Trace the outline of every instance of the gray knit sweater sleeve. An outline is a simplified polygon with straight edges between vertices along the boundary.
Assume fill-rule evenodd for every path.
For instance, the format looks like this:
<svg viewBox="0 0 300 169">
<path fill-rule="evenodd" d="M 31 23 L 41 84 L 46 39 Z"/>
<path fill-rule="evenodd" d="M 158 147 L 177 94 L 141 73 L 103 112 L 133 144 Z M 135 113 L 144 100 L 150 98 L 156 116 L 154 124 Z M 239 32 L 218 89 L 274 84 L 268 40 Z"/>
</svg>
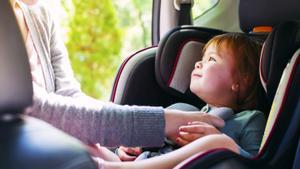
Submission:
<svg viewBox="0 0 300 169">
<path fill-rule="evenodd" d="M 158 146 L 163 144 L 165 123 L 163 109 L 159 107 L 150 107 L 122 106 L 100 101 L 87 96 L 81 92 L 79 84 L 74 77 L 72 69 L 69 60 L 67 51 L 63 42 L 60 37 L 54 22 L 49 12 L 41 2 L 31 6 L 22 5 L 23 10 L 40 59 L 44 73 L 47 90 L 40 90 L 34 85 L 34 105 L 26 111 L 28 115 L 33 116 L 48 122 L 54 126 L 77 138 L 86 143 L 99 143 L 105 146 L 116 146 L 120 145 L 133 146 Z"/>
<path fill-rule="evenodd" d="M 133 146 L 159 146 L 163 143 L 164 137 L 165 120 L 164 117 L 163 109 L 159 107 L 137 106 L 122 106 L 111 103 L 98 101 L 87 97 L 75 98 L 62 96 L 52 93 L 43 96 L 35 95 L 34 100 L 34 104 L 31 108 L 27 110 L 27 114 L 46 121 L 54 126 L 79 139 L 87 144 L 99 142 L 101 145 L 111 147 L 120 145 Z"/>
</svg>

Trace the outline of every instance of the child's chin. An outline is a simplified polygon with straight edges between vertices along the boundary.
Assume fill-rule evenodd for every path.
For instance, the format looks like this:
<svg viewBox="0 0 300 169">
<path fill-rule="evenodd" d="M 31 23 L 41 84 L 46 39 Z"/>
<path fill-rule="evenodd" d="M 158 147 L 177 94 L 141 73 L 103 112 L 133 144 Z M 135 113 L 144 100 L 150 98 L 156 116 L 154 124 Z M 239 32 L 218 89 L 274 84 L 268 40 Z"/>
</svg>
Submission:
<svg viewBox="0 0 300 169">
<path fill-rule="evenodd" d="M 198 91 L 199 92 L 196 85 L 191 84 L 190 87 L 191 92 L 197 95 Z"/>
</svg>

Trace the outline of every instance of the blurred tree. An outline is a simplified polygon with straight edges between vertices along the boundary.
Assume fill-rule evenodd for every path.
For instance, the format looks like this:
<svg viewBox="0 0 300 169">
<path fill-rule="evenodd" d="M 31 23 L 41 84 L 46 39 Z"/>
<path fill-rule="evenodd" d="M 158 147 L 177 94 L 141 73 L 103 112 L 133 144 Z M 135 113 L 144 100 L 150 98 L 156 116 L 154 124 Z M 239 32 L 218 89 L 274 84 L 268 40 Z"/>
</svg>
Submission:
<svg viewBox="0 0 300 169">
<path fill-rule="evenodd" d="M 120 18 L 120 25 L 126 33 L 124 39 L 128 43 L 124 43 L 122 50 L 122 57 L 127 56 L 139 50 L 151 45 L 151 27 L 152 5 L 152 0 L 113 0 L 114 5 L 116 6 L 118 18 Z"/>
<path fill-rule="evenodd" d="M 91 0 L 72 0 L 73 9 L 68 7 L 66 9 L 70 16 L 67 45 L 71 61 L 76 78 L 80 81 L 83 91 L 92 96 L 98 98 L 106 98 L 109 93 L 112 86 L 112 82 L 118 65 L 120 61 L 120 53 L 122 45 L 122 39 L 123 35 L 118 23 L 119 21 L 114 7 L 111 0 L 103 0 L 99 1 Z M 63 2 L 62 0 L 62 5 L 67 5 Z"/>
<path fill-rule="evenodd" d="M 138 24 L 142 30 L 142 37 L 139 37 L 139 39 L 141 39 L 143 47 L 148 47 L 146 46 L 150 45 L 150 39 L 151 33 L 150 35 L 151 27 L 150 23 L 151 21 L 151 13 L 152 11 L 148 9 L 151 9 L 152 2 L 151 1 L 139 0 L 132 0 L 133 2 L 133 4 L 137 12 L 137 18 Z"/>
</svg>

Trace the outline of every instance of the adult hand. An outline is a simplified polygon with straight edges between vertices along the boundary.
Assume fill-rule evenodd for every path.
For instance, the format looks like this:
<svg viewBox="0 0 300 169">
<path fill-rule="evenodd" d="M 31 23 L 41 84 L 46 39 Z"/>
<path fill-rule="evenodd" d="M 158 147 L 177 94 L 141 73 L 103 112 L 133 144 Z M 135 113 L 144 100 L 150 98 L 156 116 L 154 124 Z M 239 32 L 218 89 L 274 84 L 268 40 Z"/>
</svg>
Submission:
<svg viewBox="0 0 300 169">
<path fill-rule="evenodd" d="M 109 150 L 105 147 L 99 145 L 101 144 L 98 143 L 96 144 L 95 144 L 87 146 L 87 148 L 92 156 L 96 158 L 99 157 L 104 160 L 106 161 L 110 161 L 119 162 L 121 161 L 119 157 L 115 154 Z"/>
<path fill-rule="evenodd" d="M 138 155 L 139 155 L 143 152 L 142 151 L 140 147 L 128 147 L 120 146 L 116 151 L 118 152 L 116 153 L 122 161 L 132 161 L 136 159 Z"/>
<path fill-rule="evenodd" d="M 188 112 L 176 110 L 165 109 L 165 119 L 166 123 L 165 130 L 166 135 L 171 141 L 176 142 L 176 139 L 179 135 L 179 127 L 185 125 L 187 125 L 189 122 L 198 121 L 204 122 L 211 125 L 216 127 L 217 128 L 222 128 L 225 124 L 224 120 L 216 116 L 206 113 L 198 112 L 200 111 L 194 112 Z"/>
<path fill-rule="evenodd" d="M 213 134 L 221 134 L 221 132 L 214 126 L 205 122 L 195 121 L 196 122 L 192 122 L 187 125 L 179 127 L 179 137 L 176 138 L 176 142 L 177 144 L 182 146 L 186 145 L 195 140 L 202 137 Z"/>
</svg>

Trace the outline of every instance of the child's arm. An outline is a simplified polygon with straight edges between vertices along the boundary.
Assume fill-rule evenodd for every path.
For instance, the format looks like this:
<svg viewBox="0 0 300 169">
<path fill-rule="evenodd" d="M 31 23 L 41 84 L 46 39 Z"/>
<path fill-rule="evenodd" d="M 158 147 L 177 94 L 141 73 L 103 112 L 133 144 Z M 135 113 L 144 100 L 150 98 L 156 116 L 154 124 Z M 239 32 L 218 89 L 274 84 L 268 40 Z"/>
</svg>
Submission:
<svg viewBox="0 0 300 169">
<path fill-rule="evenodd" d="M 206 136 L 199 139 L 185 146 L 167 154 L 166 154 L 156 157 L 139 161 L 129 162 L 121 162 L 123 163 L 115 162 L 104 162 L 103 164 L 105 169 L 117 169 L 115 168 L 122 169 L 132 169 L 136 168 L 149 169 L 154 169 L 152 168 L 159 169 L 172 168 L 181 162 L 189 157 L 198 153 L 202 153 L 209 150 L 219 148 L 225 148 L 237 153 L 239 153 L 239 151 L 238 147 L 234 141 L 229 137 L 224 134 L 214 134 L 212 135 Z"/>
</svg>

